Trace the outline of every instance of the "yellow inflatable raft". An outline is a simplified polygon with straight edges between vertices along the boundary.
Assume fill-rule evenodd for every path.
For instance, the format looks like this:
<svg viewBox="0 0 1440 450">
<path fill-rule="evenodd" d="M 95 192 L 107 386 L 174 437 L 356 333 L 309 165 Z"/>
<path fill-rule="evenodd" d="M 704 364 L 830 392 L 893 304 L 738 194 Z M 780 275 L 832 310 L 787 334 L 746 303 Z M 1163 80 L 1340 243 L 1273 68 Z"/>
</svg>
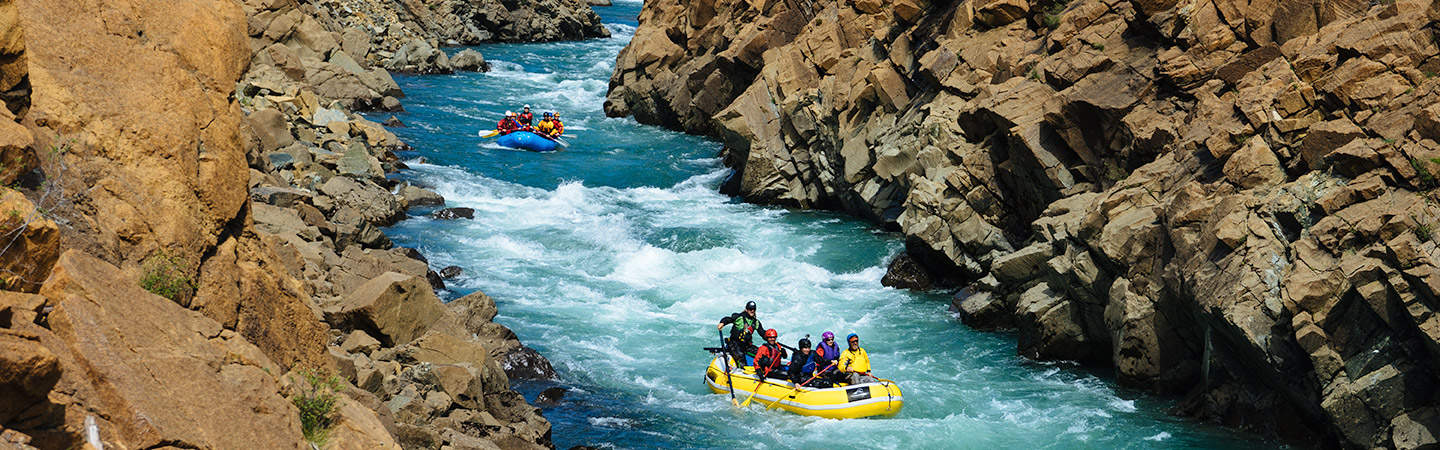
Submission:
<svg viewBox="0 0 1440 450">
<path fill-rule="evenodd" d="M 807 387 L 796 389 L 794 384 L 788 381 L 771 378 L 760 381 L 752 367 L 738 368 L 732 364 L 729 378 L 734 384 L 734 395 L 741 402 L 755 393 L 751 404 L 767 406 L 779 399 L 775 407 L 803 415 L 837 419 L 858 418 L 893 415 L 899 412 L 904 404 L 899 386 L 890 380 L 854 385 L 846 385 L 820 389 Z M 729 394 L 726 375 L 721 359 L 717 356 L 706 370 L 705 381 L 714 393 Z"/>
</svg>

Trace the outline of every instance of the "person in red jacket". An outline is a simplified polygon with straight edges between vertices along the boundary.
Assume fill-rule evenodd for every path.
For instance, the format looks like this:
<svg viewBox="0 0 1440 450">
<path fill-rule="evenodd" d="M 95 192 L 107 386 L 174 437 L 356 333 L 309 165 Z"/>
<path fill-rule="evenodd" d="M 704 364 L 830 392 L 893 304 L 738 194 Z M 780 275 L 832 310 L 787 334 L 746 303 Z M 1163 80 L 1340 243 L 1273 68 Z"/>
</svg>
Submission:
<svg viewBox="0 0 1440 450">
<path fill-rule="evenodd" d="M 500 132 L 500 134 L 508 134 L 519 129 L 519 125 L 515 120 L 515 113 L 507 110 L 505 117 L 497 125 L 496 130 Z"/>
<path fill-rule="evenodd" d="M 766 329 L 764 333 L 765 344 L 760 347 L 755 356 L 755 367 L 756 373 L 762 377 L 768 377 L 773 373 L 776 378 L 786 378 L 786 372 L 780 368 L 784 366 L 781 361 L 786 357 L 785 349 L 777 343 L 778 333 L 775 329 Z"/>
<path fill-rule="evenodd" d="M 530 109 L 530 105 L 526 104 L 528 105 L 524 105 L 522 112 L 518 116 L 518 122 L 524 127 L 531 127 L 533 124 L 533 115 Z"/>
</svg>

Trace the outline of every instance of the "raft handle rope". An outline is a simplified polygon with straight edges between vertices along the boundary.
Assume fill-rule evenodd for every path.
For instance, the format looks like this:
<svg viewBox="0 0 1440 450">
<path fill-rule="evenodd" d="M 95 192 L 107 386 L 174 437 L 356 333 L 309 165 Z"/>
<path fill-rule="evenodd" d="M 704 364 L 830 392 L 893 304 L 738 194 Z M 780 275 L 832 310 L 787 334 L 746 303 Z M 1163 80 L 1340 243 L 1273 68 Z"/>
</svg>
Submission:
<svg viewBox="0 0 1440 450">
<path fill-rule="evenodd" d="M 885 387 L 886 391 L 887 406 L 886 409 L 889 410 L 893 401 L 893 397 L 890 392 L 889 386 L 895 382 L 892 380 L 876 377 L 869 372 L 861 372 L 864 374 L 871 377 L 876 379 L 878 383 Z"/>
</svg>

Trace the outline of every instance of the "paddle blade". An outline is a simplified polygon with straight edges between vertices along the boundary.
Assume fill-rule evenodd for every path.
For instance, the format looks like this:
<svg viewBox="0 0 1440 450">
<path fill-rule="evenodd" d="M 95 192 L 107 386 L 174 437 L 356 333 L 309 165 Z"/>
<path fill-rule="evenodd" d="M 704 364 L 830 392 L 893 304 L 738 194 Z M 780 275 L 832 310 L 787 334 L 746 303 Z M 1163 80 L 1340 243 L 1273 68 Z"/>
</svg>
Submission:
<svg viewBox="0 0 1440 450">
<path fill-rule="evenodd" d="M 483 131 L 479 132 L 479 137 L 484 138 L 492 138 L 497 136 L 501 133 L 497 130 L 490 130 L 488 131 Z"/>
</svg>

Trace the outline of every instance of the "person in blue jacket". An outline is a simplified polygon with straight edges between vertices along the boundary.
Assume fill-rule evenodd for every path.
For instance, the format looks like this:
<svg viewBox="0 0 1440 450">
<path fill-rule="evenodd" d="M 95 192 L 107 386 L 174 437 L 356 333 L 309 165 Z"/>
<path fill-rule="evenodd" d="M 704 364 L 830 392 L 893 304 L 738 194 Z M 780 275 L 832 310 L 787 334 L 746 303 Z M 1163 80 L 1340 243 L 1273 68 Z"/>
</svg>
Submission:
<svg viewBox="0 0 1440 450">
<path fill-rule="evenodd" d="M 797 352 L 792 357 L 788 370 L 788 374 L 791 381 L 798 384 L 811 379 L 816 369 L 814 354 L 811 350 L 811 343 L 807 337 L 799 340 L 796 348 Z"/>
</svg>

